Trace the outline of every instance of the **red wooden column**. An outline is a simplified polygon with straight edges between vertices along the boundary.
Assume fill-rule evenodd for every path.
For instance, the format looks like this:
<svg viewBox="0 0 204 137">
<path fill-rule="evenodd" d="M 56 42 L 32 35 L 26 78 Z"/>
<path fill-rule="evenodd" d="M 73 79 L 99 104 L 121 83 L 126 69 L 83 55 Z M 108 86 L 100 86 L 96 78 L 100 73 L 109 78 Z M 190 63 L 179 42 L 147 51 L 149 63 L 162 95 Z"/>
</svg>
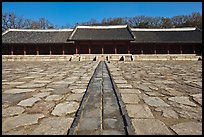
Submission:
<svg viewBox="0 0 204 137">
<path fill-rule="evenodd" d="M 180 52 L 182 55 L 182 46 L 180 44 Z"/>
<path fill-rule="evenodd" d="M 78 43 L 76 43 L 75 48 L 75 54 L 78 54 Z"/>
<path fill-rule="evenodd" d="M 104 43 L 102 41 L 102 46 L 101 51 L 103 55 L 104 53 Z"/>
<path fill-rule="evenodd" d="M 117 54 L 117 47 L 116 42 L 114 42 L 115 48 L 115 54 Z"/>
<path fill-rule="evenodd" d="M 130 44 L 128 42 L 128 54 L 130 54 Z"/>
<path fill-rule="evenodd" d="M 193 53 L 195 54 L 196 53 L 195 50 L 195 45 L 193 45 Z"/>
<path fill-rule="evenodd" d="M 38 45 L 36 49 L 37 51 L 37 55 L 39 55 L 39 49 Z"/>
<path fill-rule="evenodd" d="M 89 48 L 89 54 L 91 54 L 91 47 L 92 43 L 90 42 L 88 46 Z"/>
<path fill-rule="evenodd" d="M 13 46 L 11 46 L 11 55 L 13 55 Z"/>
<path fill-rule="evenodd" d="M 65 54 L 64 45 L 62 47 L 62 54 L 64 55 Z"/>
<path fill-rule="evenodd" d="M 102 54 L 104 54 L 104 47 L 102 47 Z"/>
<path fill-rule="evenodd" d="M 169 45 L 167 45 L 167 52 L 169 55 Z"/>
<path fill-rule="evenodd" d="M 89 54 L 91 54 L 91 48 L 89 46 Z"/>
<path fill-rule="evenodd" d="M 156 45 L 154 43 L 154 52 L 156 55 Z"/>
<path fill-rule="evenodd" d="M 26 48 L 24 44 L 24 55 L 26 55 Z"/>
<path fill-rule="evenodd" d="M 51 46 L 49 44 L 49 50 L 51 56 L 52 54 Z"/>
</svg>

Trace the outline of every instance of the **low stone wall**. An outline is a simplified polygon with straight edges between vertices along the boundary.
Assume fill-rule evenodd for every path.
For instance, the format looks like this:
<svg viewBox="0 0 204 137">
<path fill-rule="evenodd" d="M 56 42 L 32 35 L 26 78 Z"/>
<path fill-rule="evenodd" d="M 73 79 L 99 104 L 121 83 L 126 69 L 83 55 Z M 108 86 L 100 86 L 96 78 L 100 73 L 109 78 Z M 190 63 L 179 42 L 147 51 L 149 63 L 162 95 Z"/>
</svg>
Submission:
<svg viewBox="0 0 204 137">
<path fill-rule="evenodd" d="M 99 61 L 103 60 L 112 61 L 124 61 L 126 62 L 140 60 L 199 60 L 199 58 L 202 59 L 202 56 L 196 56 L 196 54 L 151 54 L 153 55 L 147 54 L 140 55 L 122 54 L 81 54 L 77 55 L 2 55 L 2 61 Z"/>
<path fill-rule="evenodd" d="M 151 54 L 153 55 L 146 54 L 146 55 L 144 54 L 142 55 L 132 55 L 133 59 L 133 61 L 136 60 L 198 60 L 199 58 L 203 59 L 202 58 L 201 56 L 196 56 L 196 54 Z"/>
</svg>

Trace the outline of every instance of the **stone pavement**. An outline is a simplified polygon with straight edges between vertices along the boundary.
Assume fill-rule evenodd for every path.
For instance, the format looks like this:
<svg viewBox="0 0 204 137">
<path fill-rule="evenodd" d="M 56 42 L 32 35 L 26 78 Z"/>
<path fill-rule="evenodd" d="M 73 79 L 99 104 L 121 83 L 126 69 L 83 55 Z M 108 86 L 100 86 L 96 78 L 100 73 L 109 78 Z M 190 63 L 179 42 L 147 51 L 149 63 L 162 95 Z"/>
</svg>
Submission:
<svg viewBox="0 0 204 137">
<path fill-rule="evenodd" d="M 41 135 L 41 134 L 45 135 L 49 134 L 54 135 L 66 135 L 75 117 L 75 114 L 79 106 L 83 96 L 85 92 L 90 79 L 93 75 L 94 71 L 98 64 L 98 62 L 93 62 L 88 62 L 17 62 L 3 62 L 2 77 L 2 134 L 13 134 L 17 135 L 21 134 L 26 135 Z"/>
<path fill-rule="evenodd" d="M 85 61 L 75 62 L 63 61 L 59 62 L 55 61 L 47 62 L 41 61 L 25 62 L 2 62 L 2 134 L 29 135 L 45 134 L 54 135 L 66 135 L 71 128 L 76 125 L 76 130 L 75 134 L 128 134 L 125 131 L 124 115 L 121 119 L 121 113 L 126 112 L 131 121 L 130 122 L 134 130 L 134 134 L 151 135 L 166 134 L 177 135 L 190 134 L 202 134 L 202 62 L 196 61 L 155 61 L 111 62 L 107 64 L 110 71 L 111 77 L 108 75 L 108 71 L 104 64 L 96 61 Z M 112 77 L 114 81 L 113 85 L 109 84 Z M 80 116 L 79 122 L 75 122 L 78 116 Z"/>
<path fill-rule="evenodd" d="M 196 61 L 137 61 L 135 62 L 124 62 L 126 63 L 114 62 L 108 63 L 109 68 L 112 76 L 116 84 L 124 102 L 126 106 L 127 111 L 135 130 L 135 134 L 144 135 L 189 135 L 202 135 L 202 62 Z"/>
</svg>

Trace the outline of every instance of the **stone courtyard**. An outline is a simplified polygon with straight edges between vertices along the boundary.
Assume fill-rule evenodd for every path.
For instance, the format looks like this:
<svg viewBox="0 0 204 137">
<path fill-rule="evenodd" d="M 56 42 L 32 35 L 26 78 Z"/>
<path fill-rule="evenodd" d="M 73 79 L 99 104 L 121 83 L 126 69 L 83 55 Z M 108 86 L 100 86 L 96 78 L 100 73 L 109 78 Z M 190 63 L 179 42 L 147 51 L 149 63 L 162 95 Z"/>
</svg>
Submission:
<svg viewBox="0 0 204 137">
<path fill-rule="evenodd" d="M 2 134 L 7 135 L 13 134 L 16 135 L 56 135 L 79 134 L 125 134 L 148 135 L 202 135 L 202 61 L 133 61 L 129 62 L 119 61 L 102 62 L 98 61 L 32 61 L 30 62 L 26 61 L 2 62 Z"/>
</svg>

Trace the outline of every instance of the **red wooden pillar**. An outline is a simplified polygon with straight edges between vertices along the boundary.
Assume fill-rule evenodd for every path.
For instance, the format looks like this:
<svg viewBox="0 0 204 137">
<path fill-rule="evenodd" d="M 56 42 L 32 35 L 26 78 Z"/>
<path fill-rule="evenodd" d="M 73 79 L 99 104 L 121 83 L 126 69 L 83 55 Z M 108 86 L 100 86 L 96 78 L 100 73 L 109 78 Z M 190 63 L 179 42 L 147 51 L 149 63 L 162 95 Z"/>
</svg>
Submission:
<svg viewBox="0 0 204 137">
<path fill-rule="evenodd" d="M 102 54 L 104 54 L 104 47 L 102 47 Z"/>
<path fill-rule="evenodd" d="M 169 55 L 169 45 L 167 45 L 167 52 Z"/>
<path fill-rule="evenodd" d="M 51 46 L 49 44 L 49 50 L 51 56 L 52 54 Z"/>
<path fill-rule="evenodd" d="M 76 44 L 75 49 L 75 53 L 78 54 L 78 46 Z"/>
<path fill-rule="evenodd" d="M 91 48 L 89 46 L 89 54 L 91 54 Z"/>
<path fill-rule="evenodd" d="M 195 54 L 196 53 L 195 50 L 195 45 L 193 45 L 193 53 Z"/>
<path fill-rule="evenodd" d="M 11 55 L 13 55 L 13 46 L 11 46 Z"/>
<path fill-rule="evenodd" d="M 180 44 L 180 52 L 182 55 L 182 46 Z"/>
<path fill-rule="evenodd" d="M 115 47 L 115 54 L 117 54 L 117 47 Z"/>
<path fill-rule="evenodd" d="M 24 44 L 24 55 L 26 55 L 26 48 Z"/>
<path fill-rule="evenodd" d="M 62 47 L 62 54 L 64 55 L 65 54 L 64 45 Z"/>
<path fill-rule="evenodd" d="M 39 49 L 38 45 L 36 49 L 37 51 L 37 55 L 39 55 Z"/>
<path fill-rule="evenodd" d="M 130 54 L 130 44 L 128 42 L 128 54 Z"/>
</svg>

